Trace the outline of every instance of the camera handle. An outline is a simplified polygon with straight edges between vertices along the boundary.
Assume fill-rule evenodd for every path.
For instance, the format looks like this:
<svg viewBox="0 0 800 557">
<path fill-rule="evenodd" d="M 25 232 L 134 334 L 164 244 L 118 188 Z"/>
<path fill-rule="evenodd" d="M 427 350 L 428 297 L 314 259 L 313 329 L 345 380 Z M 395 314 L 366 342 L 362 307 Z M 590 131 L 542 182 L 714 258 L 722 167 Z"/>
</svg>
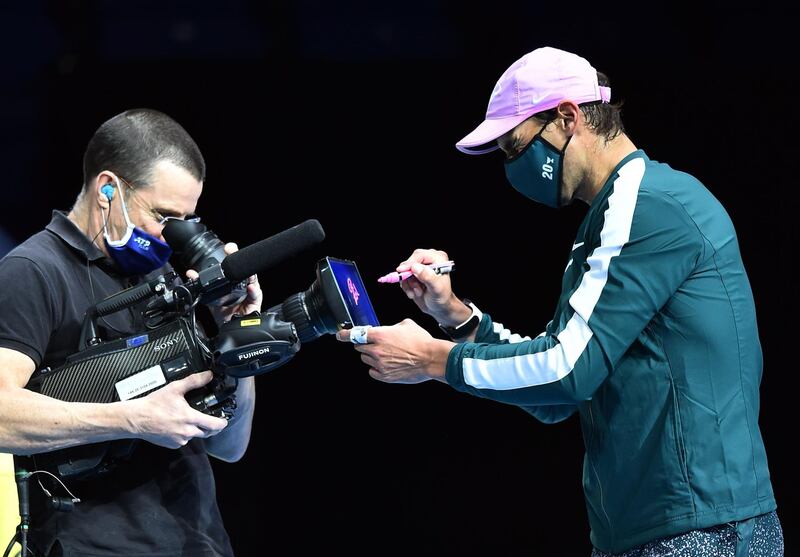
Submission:
<svg viewBox="0 0 800 557">
<path fill-rule="evenodd" d="M 212 384 L 189 392 L 186 395 L 187 402 L 196 410 L 221 418 L 230 420 L 233 416 L 236 406 L 236 400 L 235 393 L 238 383 L 238 378 L 223 374 L 212 380 Z"/>
<path fill-rule="evenodd" d="M 152 280 L 129 288 L 107 297 L 88 309 L 85 315 L 80 338 L 79 346 L 80 351 L 96 345 L 101 342 L 97 332 L 97 321 L 100 317 L 108 315 L 135 305 L 151 296 L 163 294 L 166 290 L 166 283 L 168 279 L 171 283 L 177 275 L 173 271 Z"/>
</svg>

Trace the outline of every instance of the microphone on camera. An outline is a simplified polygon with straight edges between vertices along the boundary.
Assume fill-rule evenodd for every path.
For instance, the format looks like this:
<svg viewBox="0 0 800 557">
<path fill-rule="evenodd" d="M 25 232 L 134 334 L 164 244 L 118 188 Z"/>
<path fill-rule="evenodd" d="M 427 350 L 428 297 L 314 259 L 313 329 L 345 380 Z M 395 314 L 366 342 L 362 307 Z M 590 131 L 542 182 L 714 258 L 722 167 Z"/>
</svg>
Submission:
<svg viewBox="0 0 800 557">
<path fill-rule="evenodd" d="M 319 221 L 315 219 L 309 219 L 300 224 L 243 248 L 236 252 L 227 256 L 221 263 L 221 267 L 226 278 L 231 281 L 236 282 L 262 271 L 269 269 L 322 242 L 326 236 Z"/>
<path fill-rule="evenodd" d="M 198 224 L 175 221 L 168 223 L 165 228 L 165 238 L 176 244 L 175 253 L 181 253 L 182 263 L 188 268 L 194 268 L 198 274 L 196 278 L 186 281 L 177 289 L 164 288 L 162 294 L 148 304 L 145 314 L 148 318 L 156 318 L 167 309 L 179 307 L 183 303 L 202 298 L 203 304 L 228 306 L 240 302 L 246 294 L 242 284 L 245 279 L 259 272 L 265 271 L 293 257 L 303 251 L 321 242 L 326 236 L 318 220 L 311 219 L 225 256 L 222 242 L 214 234 Z M 172 227 L 169 239 L 167 235 L 167 227 Z"/>
</svg>

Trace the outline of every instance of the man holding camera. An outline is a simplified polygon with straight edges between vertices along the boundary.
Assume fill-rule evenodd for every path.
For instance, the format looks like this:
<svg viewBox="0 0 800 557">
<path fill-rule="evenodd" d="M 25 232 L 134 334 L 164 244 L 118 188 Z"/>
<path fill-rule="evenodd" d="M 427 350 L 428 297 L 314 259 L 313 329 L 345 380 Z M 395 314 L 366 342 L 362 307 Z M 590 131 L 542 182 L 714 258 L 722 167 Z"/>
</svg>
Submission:
<svg viewBox="0 0 800 557">
<path fill-rule="evenodd" d="M 240 379 L 236 393 L 237 409 L 230 421 L 194 410 L 183 395 L 206 384 L 213 378 L 210 370 L 192 374 L 139 398 L 107 404 L 65 402 L 25 389 L 34 373 L 45 366 L 55 368 L 77 350 L 85 311 L 100 300 L 166 271 L 171 250 L 161 235 L 167 220 L 192 218 L 203 187 L 205 163 L 196 143 L 176 121 L 155 110 L 137 109 L 118 114 L 101 125 L 90 140 L 84 156 L 84 185 L 70 213 L 55 211 L 49 225 L 16 248 L 0 262 L 0 452 L 12 452 L 29 473 L 37 470 L 37 454 L 100 442 L 137 443 L 107 472 L 62 484 L 41 473 L 30 478 L 32 516 L 29 540 L 39 555 L 113 555 L 204 556 L 233 555 L 217 506 L 214 479 L 207 454 L 231 463 L 242 457 L 249 442 L 255 398 L 253 378 Z M 98 328 L 102 338 L 116 338 L 144 331 L 141 313 L 130 308 L 100 318 Z M 262 295 L 256 277 L 250 277 L 242 304 L 215 315 L 219 320 L 261 309 Z M 80 500 L 70 512 L 55 511 L 44 499 L 72 496 Z M 237 246 L 228 243 L 224 251 L 231 254 Z"/>
</svg>

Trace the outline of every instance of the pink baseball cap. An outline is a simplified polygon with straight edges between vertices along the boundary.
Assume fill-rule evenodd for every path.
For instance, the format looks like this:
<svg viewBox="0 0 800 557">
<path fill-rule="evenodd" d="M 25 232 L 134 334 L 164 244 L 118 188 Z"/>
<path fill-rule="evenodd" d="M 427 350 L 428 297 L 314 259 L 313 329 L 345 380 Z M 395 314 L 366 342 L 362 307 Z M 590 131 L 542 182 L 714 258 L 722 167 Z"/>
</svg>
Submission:
<svg viewBox="0 0 800 557">
<path fill-rule="evenodd" d="M 596 71 L 586 59 L 571 53 L 551 47 L 542 47 L 524 55 L 507 69 L 497 82 L 490 97 L 485 120 L 475 129 L 456 144 L 457 149 L 468 154 L 481 154 L 497 150 L 498 146 L 495 140 L 534 114 L 554 108 L 562 101 L 569 100 L 579 104 L 595 101 L 610 102 L 610 87 L 599 86 Z"/>
</svg>

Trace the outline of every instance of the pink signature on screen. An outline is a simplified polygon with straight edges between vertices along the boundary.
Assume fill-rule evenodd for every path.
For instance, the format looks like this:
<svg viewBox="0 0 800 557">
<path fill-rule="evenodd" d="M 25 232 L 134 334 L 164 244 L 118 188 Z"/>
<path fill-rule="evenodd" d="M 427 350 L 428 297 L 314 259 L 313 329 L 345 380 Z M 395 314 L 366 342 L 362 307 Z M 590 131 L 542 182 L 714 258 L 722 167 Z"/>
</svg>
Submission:
<svg viewBox="0 0 800 557">
<path fill-rule="evenodd" d="M 358 305 L 358 301 L 360 296 L 361 296 L 357 289 L 355 285 L 352 281 L 350 277 L 348 277 L 347 280 L 348 289 L 352 296 L 355 304 Z"/>
</svg>

